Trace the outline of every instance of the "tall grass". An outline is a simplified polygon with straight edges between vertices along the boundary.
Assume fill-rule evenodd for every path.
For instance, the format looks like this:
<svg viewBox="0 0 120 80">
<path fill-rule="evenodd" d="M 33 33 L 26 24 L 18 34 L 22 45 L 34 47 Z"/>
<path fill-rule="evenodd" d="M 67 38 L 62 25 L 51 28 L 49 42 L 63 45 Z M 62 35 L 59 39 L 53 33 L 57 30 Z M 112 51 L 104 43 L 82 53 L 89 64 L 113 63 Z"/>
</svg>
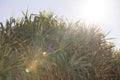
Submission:
<svg viewBox="0 0 120 80">
<path fill-rule="evenodd" d="M 102 33 L 101 29 L 95 25 L 87 26 L 84 24 L 78 22 L 71 24 L 66 22 L 62 19 L 61 19 L 50 13 L 41 12 L 39 15 L 34 14 L 28 15 L 27 11 L 26 13 L 22 13 L 25 15 L 22 19 L 16 19 L 12 18 L 8 21 L 6 21 L 6 25 L 4 27 L 1 22 L 0 37 L 0 80 L 119 80 L 120 72 L 120 53 L 119 51 L 115 51 L 113 43 L 107 41 L 106 39 L 106 35 Z"/>
</svg>

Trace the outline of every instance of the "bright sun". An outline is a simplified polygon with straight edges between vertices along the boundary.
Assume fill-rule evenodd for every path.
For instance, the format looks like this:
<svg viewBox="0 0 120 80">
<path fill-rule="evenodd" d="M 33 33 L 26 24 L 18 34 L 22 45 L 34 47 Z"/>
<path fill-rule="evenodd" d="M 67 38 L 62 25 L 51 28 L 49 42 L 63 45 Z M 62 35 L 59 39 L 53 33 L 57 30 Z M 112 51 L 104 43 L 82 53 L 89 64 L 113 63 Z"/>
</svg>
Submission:
<svg viewBox="0 0 120 80">
<path fill-rule="evenodd" d="M 110 0 L 84 0 L 82 5 L 80 6 L 79 7 L 80 11 L 79 14 L 83 20 L 91 22 L 95 23 L 93 22 L 99 22 L 104 20 L 108 17 L 110 10 Z"/>
</svg>

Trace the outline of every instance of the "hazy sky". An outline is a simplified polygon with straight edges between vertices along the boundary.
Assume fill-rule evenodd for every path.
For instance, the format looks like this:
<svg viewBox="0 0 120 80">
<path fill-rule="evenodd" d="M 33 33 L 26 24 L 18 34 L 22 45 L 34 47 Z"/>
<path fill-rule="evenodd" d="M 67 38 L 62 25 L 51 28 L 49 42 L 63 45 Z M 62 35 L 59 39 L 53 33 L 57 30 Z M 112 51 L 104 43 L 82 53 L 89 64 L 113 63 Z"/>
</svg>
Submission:
<svg viewBox="0 0 120 80">
<path fill-rule="evenodd" d="M 120 48 L 120 30 L 119 32 L 120 26 L 120 0 L 0 0 L 0 22 L 4 22 L 11 17 L 22 17 L 22 11 L 26 11 L 27 8 L 30 14 L 31 13 L 37 13 L 37 14 L 41 11 L 45 10 L 47 11 L 51 11 L 53 12 L 60 17 L 62 17 L 66 18 L 70 21 L 75 21 L 80 20 L 87 23 L 94 23 L 100 25 L 100 26 L 103 30 L 103 31 L 107 32 L 111 31 L 111 32 L 108 36 L 108 37 L 117 38 L 114 40 L 118 48 Z"/>
</svg>

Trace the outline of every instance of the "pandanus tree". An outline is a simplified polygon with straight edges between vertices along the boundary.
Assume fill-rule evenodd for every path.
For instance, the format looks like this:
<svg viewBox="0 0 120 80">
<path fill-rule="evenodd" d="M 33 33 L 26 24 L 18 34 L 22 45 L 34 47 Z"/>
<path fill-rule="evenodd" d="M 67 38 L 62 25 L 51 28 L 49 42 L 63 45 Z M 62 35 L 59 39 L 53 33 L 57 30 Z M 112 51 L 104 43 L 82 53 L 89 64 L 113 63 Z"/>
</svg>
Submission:
<svg viewBox="0 0 120 80">
<path fill-rule="evenodd" d="M 102 32 L 100 28 L 95 25 L 88 26 L 84 24 L 79 22 L 73 23 L 68 23 L 61 19 L 50 13 L 42 12 L 39 15 L 35 14 L 28 15 L 27 11 L 26 14 L 24 12 L 24 17 L 20 19 L 16 19 L 12 18 L 8 21 L 6 21 L 6 25 L 4 26 L 1 22 L 0 31 L 0 80 L 109 80 L 113 79 L 114 80 L 118 80 L 120 75 L 119 63 L 120 59 L 119 55 L 119 51 L 115 51 L 114 46 L 114 44 L 109 41 L 106 40 L 106 35 Z"/>
</svg>

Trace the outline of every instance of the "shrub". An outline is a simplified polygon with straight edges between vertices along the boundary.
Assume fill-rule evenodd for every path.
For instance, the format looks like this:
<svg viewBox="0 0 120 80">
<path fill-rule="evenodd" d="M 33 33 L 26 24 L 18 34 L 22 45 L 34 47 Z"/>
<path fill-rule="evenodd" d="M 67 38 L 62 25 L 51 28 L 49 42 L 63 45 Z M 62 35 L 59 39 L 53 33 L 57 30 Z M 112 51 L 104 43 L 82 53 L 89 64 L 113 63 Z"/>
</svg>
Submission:
<svg viewBox="0 0 120 80">
<path fill-rule="evenodd" d="M 120 75 L 120 68 L 119 61 L 120 63 L 119 51 L 115 51 L 113 43 L 107 41 L 106 38 L 105 34 L 102 33 L 101 29 L 94 25 L 88 26 L 82 23 L 77 22 L 72 24 L 66 22 L 62 19 L 57 17 L 51 13 L 42 12 L 38 15 L 34 14 L 28 15 L 27 11 L 25 15 L 23 12 L 24 16 L 22 19 L 16 19 L 12 18 L 8 21 L 6 21 L 6 25 L 4 27 L 1 22 L 0 39 L 0 80 L 112 80 L 118 80 Z"/>
</svg>

